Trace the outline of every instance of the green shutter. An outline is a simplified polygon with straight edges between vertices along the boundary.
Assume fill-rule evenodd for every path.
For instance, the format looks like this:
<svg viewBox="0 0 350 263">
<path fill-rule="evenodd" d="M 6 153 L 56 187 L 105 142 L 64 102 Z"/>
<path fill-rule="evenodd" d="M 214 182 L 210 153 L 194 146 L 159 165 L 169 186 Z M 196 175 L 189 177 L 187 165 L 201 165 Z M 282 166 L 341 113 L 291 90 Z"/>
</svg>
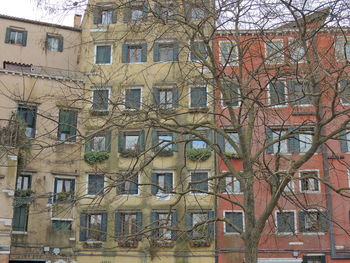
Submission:
<svg viewBox="0 0 350 263">
<path fill-rule="evenodd" d="M 9 28 L 6 28 L 5 43 L 9 43 L 10 41 L 11 28 L 7 27 Z"/>
<path fill-rule="evenodd" d="M 171 214 L 171 226 L 172 228 L 176 228 L 177 224 L 177 215 L 176 211 L 173 211 Z M 172 240 L 176 240 L 177 238 L 177 232 L 176 230 L 172 230 L 171 233 L 171 238 Z"/>
<path fill-rule="evenodd" d="M 111 131 L 107 131 L 105 137 L 105 150 L 108 152 L 112 151 L 111 150 L 111 133 L 112 133 Z"/>
<path fill-rule="evenodd" d="M 129 45 L 127 44 L 123 44 L 122 47 L 122 63 L 129 63 L 128 55 L 128 51 Z"/>
<path fill-rule="evenodd" d="M 22 40 L 22 46 L 26 46 L 27 44 L 27 38 L 28 32 L 27 31 L 23 31 Z"/>
<path fill-rule="evenodd" d="M 144 151 L 145 149 L 145 131 L 143 130 L 142 129 L 139 133 L 139 149 L 140 151 Z"/>
<path fill-rule="evenodd" d="M 115 215 L 115 235 L 116 239 L 117 239 L 121 238 L 122 234 L 122 216 L 120 212 L 116 212 Z"/>
<path fill-rule="evenodd" d="M 179 59 L 179 44 L 177 43 L 176 42 L 173 46 L 174 51 L 173 52 L 173 61 L 178 61 Z"/>
<path fill-rule="evenodd" d="M 153 88 L 152 91 L 153 98 L 153 102 L 155 106 L 159 107 L 160 103 L 160 95 L 159 88 Z"/>
<path fill-rule="evenodd" d="M 151 193 L 152 195 L 156 195 L 158 191 L 158 177 L 156 173 L 152 173 L 151 176 Z"/>
<path fill-rule="evenodd" d="M 141 62 L 147 62 L 147 43 L 142 43 L 141 45 L 142 49 L 141 54 Z"/>
<path fill-rule="evenodd" d="M 185 225 L 187 229 L 191 229 L 193 226 L 193 213 L 191 212 L 187 212 L 185 215 Z M 193 232 L 193 231 L 188 231 L 187 234 L 191 239 Z"/>
<path fill-rule="evenodd" d="M 58 51 L 61 52 L 63 51 L 63 40 L 64 40 L 63 36 L 60 36 L 59 38 Z"/>
<path fill-rule="evenodd" d="M 300 211 L 299 214 L 299 231 L 302 232 L 306 232 L 305 229 L 305 213 L 304 211 Z"/>
<path fill-rule="evenodd" d="M 159 57 L 159 43 L 157 42 L 155 42 L 153 46 L 153 58 L 154 62 L 159 62 L 160 58 Z"/>
<path fill-rule="evenodd" d="M 152 210 L 150 217 L 150 222 L 151 220 L 150 224 L 151 224 L 153 229 L 152 230 L 152 238 L 154 239 L 158 238 L 159 229 L 158 228 L 158 213 L 153 211 Z"/>
<path fill-rule="evenodd" d="M 87 132 L 85 136 L 86 140 L 85 138 L 85 146 L 84 144 L 85 148 L 85 152 L 91 152 L 92 148 L 92 138 L 89 136 L 89 132 Z"/>
<path fill-rule="evenodd" d="M 142 212 L 136 212 L 136 231 L 137 233 L 141 231 L 142 227 Z M 137 239 L 140 240 L 142 239 L 142 236 L 140 235 L 138 235 Z"/>
<path fill-rule="evenodd" d="M 112 22 L 113 24 L 117 23 L 117 10 L 119 9 L 113 9 L 112 12 Z"/>
<path fill-rule="evenodd" d="M 124 151 L 125 149 L 125 132 L 120 131 L 118 135 L 118 152 L 120 153 Z"/>
<path fill-rule="evenodd" d="M 173 189 L 173 174 L 171 173 L 166 173 L 165 176 L 165 192 L 170 193 Z"/>
<path fill-rule="evenodd" d="M 95 7 L 93 10 L 93 23 L 96 24 L 100 24 L 101 22 L 101 11 L 99 7 Z"/>
<path fill-rule="evenodd" d="M 125 7 L 124 6 L 124 11 L 123 22 L 128 23 L 130 20 L 131 22 L 131 10 L 130 3 L 127 3 Z"/>
<path fill-rule="evenodd" d="M 174 143 L 172 145 L 172 150 L 175 152 L 179 151 L 178 150 L 178 133 L 174 133 L 176 132 L 172 133 L 172 139 Z"/>
<path fill-rule="evenodd" d="M 179 105 L 179 100 L 178 91 L 178 87 L 173 87 L 172 91 L 173 107 L 174 108 L 178 107 Z"/>
<path fill-rule="evenodd" d="M 106 241 L 107 239 L 107 232 L 108 234 L 107 230 L 108 218 L 108 214 L 106 213 L 101 213 L 101 241 Z"/>
<path fill-rule="evenodd" d="M 158 132 L 156 130 L 152 130 L 152 151 L 154 152 L 158 150 L 159 141 L 158 138 Z"/>
<path fill-rule="evenodd" d="M 129 179 L 132 180 L 130 191 L 130 194 L 134 195 L 138 194 L 138 176 L 137 174 L 133 176 Z M 125 190 L 125 185 L 124 188 Z"/>
<path fill-rule="evenodd" d="M 87 239 L 87 214 L 82 213 L 80 216 L 80 241 L 86 241 Z"/>
<path fill-rule="evenodd" d="M 273 139 L 273 132 L 270 128 L 266 128 L 265 132 L 266 134 L 266 143 L 270 143 Z M 269 145 L 271 146 L 267 147 L 266 152 L 268 154 L 273 154 L 274 151 L 273 146 L 274 145 Z"/>
</svg>

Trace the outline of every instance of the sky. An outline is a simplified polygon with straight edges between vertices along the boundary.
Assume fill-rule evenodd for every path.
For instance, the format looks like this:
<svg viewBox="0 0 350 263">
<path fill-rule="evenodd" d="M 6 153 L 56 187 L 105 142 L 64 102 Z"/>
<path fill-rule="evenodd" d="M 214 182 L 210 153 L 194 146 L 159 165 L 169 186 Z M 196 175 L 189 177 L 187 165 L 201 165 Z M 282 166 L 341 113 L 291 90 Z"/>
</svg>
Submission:
<svg viewBox="0 0 350 263">
<path fill-rule="evenodd" d="M 60 24 L 69 26 L 73 26 L 73 19 L 75 13 L 82 14 L 82 10 L 61 11 L 56 8 L 57 12 L 55 14 L 49 13 L 41 8 L 39 8 L 34 0 L 1 0 L 1 5 L 0 14 L 35 20 L 57 24 Z M 62 3 L 65 0 L 55 0 Z"/>
</svg>

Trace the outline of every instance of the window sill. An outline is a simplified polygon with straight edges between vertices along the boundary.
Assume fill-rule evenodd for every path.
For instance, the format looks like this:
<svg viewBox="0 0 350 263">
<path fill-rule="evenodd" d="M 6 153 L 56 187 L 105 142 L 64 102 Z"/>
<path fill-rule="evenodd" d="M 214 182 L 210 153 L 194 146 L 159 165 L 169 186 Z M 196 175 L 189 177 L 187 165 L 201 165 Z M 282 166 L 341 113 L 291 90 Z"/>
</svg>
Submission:
<svg viewBox="0 0 350 263">
<path fill-rule="evenodd" d="M 29 233 L 26 231 L 12 231 L 11 233 L 15 235 L 26 235 Z"/>
<path fill-rule="evenodd" d="M 133 248 L 137 248 L 138 246 L 138 241 L 133 240 L 129 240 L 127 241 L 119 241 L 118 243 L 118 247 Z"/>
<path fill-rule="evenodd" d="M 159 240 L 154 240 L 152 241 L 152 245 L 153 247 L 164 248 L 170 248 L 174 247 L 174 244 L 175 242 L 169 239 L 161 239 Z"/>
<path fill-rule="evenodd" d="M 109 115 L 109 111 L 107 110 L 90 110 L 90 115 L 95 116 L 104 116 Z"/>
<path fill-rule="evenodd" d="M 237 232 L 224 232 L 224 235 L 233 236 L 231 235 L 235 236 L 239 236 L 241 234 Z"/>
<path fill-rule="evenodd" d="M 94 63 L 95 66 L 107 66 L 112 65 L 112 63 Z"/>
<path fill-rule="evenodd" d="M 311 235 L 309 236 L 314 235 L 325 235 L 325 232 L 302 232 L 299 234 L 306 235 Z"/>
<path fill-rule="evenodd" d="M 199 247 L 210 247 L 210 241 L 205 239 L 200 239 L 202 240 L 193 240 L 189 242 L 190 246 L 190 247 L 194 248 Z"/>
<path fill-rule="evenodd" d="M 206 113 L 210 110 L 209 109 L 208 107 L 201 107 L 197 108 L 190 108 L 188 109 L 189 113 Z"/>
<path fill-rule="evenodd" d="M 102 243 L 102 241 L 94 240 L 86 240 L 88 241 L 84 241 L 83 247 L 88 248 L 101 248 L 102 246 L 103 241 Z"/>
</svg>

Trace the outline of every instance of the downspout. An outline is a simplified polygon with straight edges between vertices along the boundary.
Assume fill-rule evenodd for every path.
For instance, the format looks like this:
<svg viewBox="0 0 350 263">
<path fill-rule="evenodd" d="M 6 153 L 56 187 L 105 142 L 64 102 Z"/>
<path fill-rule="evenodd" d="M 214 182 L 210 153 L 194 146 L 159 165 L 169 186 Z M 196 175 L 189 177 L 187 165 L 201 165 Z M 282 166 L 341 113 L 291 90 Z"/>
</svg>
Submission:
<svg viewBox="0 0 350 263">
<path fill-rule="evenodd" d="M 332 198 L 331 189 L 327 184 L 326 187 L 326 205 L 328 213 L 329 227 L 329 238 L 331 254 L 331 259 L 350 259 L 350 253 L 346 253 L 338 254 L 336 250 L 335 243 L 334 229 L 333 222 L 333 211 Z M 324 173 L 325 181 L 328 182 L 330 181 L 329 168 L 328 157 L 327 148 L 325 144 L 320 145 L 322 149 L 323 169 Z"/>
<path fill-rule="evenodd" d="M 218 263 L 219 259 L 218 244 L 218 225 L 216 220 L 214 223 L 214 248 L 215 250 L 214 255 L 215 259 L 215 263 Z M 217 122 L 216 109 L 215 90 L 217 89 L 213 88 L 213 94 L 214 102 L 213 106 L 214 114 L 214 124 L 216 128 Z M 218 200 L 217 193 L 215 193 L 214 196 L 214 215 L 216 219 L 218 215 L 217 213 L 218 205 Z M 219 175 L 218 166 L 218 158 L 216 152 L 214 155 L 214 167 L 215 175 Z M 219 191 L 219 180 L 220 179 L 216 178 L 216 185 L 216 191 Z M 215 139 L 213 140 L 215 145 L 217 144 L 217 139 L 216 132 L 213 137 Z"/>
</svg>

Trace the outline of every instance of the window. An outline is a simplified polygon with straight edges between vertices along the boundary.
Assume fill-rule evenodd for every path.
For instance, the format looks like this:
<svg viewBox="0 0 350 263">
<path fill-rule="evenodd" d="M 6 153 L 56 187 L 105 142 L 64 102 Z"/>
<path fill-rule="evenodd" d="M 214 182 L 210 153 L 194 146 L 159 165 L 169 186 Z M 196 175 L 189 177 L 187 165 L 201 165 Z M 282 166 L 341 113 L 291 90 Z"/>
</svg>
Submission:
<svg viewBox="0 0 350 263">
<path fill-rule="evenodd" d="M 243 212 L 239 211 L 225 211 L 224 214 L 225 219 L 230 222 L 224 222 L 224 231 L 226 234 L 231 233 L 239 233 L 239 231 L 243 231 L 244 227 L 243 218 Z"/>
<path fill-rule="evenodd" d="M 156 239 L 156 241 L 169 240 L 173 240 L 177 237 L 175 236 L 176 232 L 174 231 L 169 230 L 169 228 L 173 227 L 176 223 L 176 213 L 174 212 L 171 213 L 167 212 L 152 212 L 151 215 L 151 222 L 155 230 L 153 230 L 152 237 L 154 239 Z"/>
<path fill-rule="evenodd" d="M 337 90 L 339 93 L 340 100 L 341 104 L 345 105 L 349 105 L 350 103 L 350 81 L 348 80 L 340 80 L 338 83 Z"/>
<path fill-rule="evenodd" d="M 111 5 L 100 5 L 102 6 L 97 6 L 94 11 L 93 18 L 93 23 L 95 24 L 108 25 L 113 24 L 117 22 L 117 10 Z"/>
<path fill-rule="evenodd" d="M 153 173 L 151 176 L 151 180 L 152 184 L 151 187 L 151 191 L 152 195 L 157 195 L 170 194 L 173 189 L 173 173 L 171 172 L 160 172 L 158 173 Z"/>
<path fill-rule="evenodd" d="M 225 80 L 225 81 L 222 82 L 222 88 L 221 92 L 223 99 L 223 104 L 226 108 L 228 106 L 235 107 L 239 106 L 240 102 L 240 93 L 239 86 L 236 85 L 230 81 Z"/>
<path fill-rule="evenodd" d="M 59 178 L 55 178 L 54 191 L 54 197 L 55 201 L 64 201 L 71 198 L 74 194 L 75 188 L 75 179 Z"/>
<path fill-rule="evenodd" d="M 289 39 L 288 44 L 289 42 L 289 47 L 290 59 L 291 59 L 293 63 L 303 62 L 304 56 L 305 58 L 305 53 L 306 53 L 304 48 L 303 43 L 295 39 Z"/>
<path fill-rule="evenodd" d="M 281 211 L 283 212 L 277 211 L 276 213 L 277 231 L 279 233 L 284 233 L 286 234 L 295 233 L 295 212 L 291 211 Z"/>
<path fill-rule="evenodd" d="M 139 178 L 138 174 L 134 174 L 126 173 L 124 175 L 119 177 L 117 181 L 117 185 L 116 190 L 117 188 L 117 194 L 122 195 L 138 195 L 139 193 L 138 182 L 139 184 Z"/>
<path fill-rule="evenodd" d="M 288 86 L 289 100 L 291 104 L 296 105 L 312 105 L 312 91 L 311 93 L 310 87 L 307 82 L 303 82 L 296 80 L 291 80 L 289 81 L 288 82 Z"/>
<path fill-rule="evenodd" d="M 22 46 L 26 46 L 27 42 L 27 31 L 26 31 L 23 29 L 18 28 L 14 28 L 8 27 L 6 30 L 5 43 L 13 44 Z"/>
<path fill-rule="evenodd" d="M 283 45 L 283 40 L 281 39 L 272 39 L 274 40 L 267 41 L 266 44 L 266 62 L 269 63 L 282 63 L 284 62 Z"/>
<path fill-rule="evenodd" d="M 102 175 L 97 175 L 91 174 L 89 175 L 88 176 L 88 190 L 87 194 L 90 195 L 92 195 L 103 194 L 104 190 L 104 176 Z"/>
<path fill-rule="evenodd" d="M 87 214 L 83 213 L 80 217 L 80 241 L 106 241 L 107 235 L 107 213 L 91 213 Z"/>
<path fill-rule="evenodd" d="M 198 21 L 204 19 L 205 19 L 209 16 L 208 12 L 209 8 L 209 1 L 203 0 L 195 0 L 197 1 L 187 2 L 186 3 L 185 8 L 187 19 L 191 21 Z"/>
<path fill-rule="evenodd" d="M 144 131 L 130 131 L 128 132 L 119 132 L 118 141 L 119 139 L 119 152 L 121 153 L 133 151 L 142 151 L 144 150 L 145 138 Z M 134 156 L 124 156 L 127 157 L 136 157 Z"/>
<path fill-rule="evenodd" d="M 147 44 L 145 43 L 137 43 L 135 44 L 123 44 L 122 49 L 122 62 L 125 63 L 138 63 L 147 62 Z"/>
<path fill-rule="evenodd" d="M 203 87 L 191 87 L 190 90 L 190 108 L 206 108 L 207 106 L 207 91 L 205 86 Z"/>
<path fill-rule="evenodd" d="M 205 194 L 209 189 L 208 174 L 208 172 L 192 172 L 191 175 L 191 184 L 190 184 L 192 191 L 191 189 L 191 193 L 201 193 Z"/>
<path fill-rule="evenodd" d="M 142 225 L 142 212 L 116 212 L 115 215 L 115 230 L 116 238 L 119 239 L 128 238 L 140 240 L 142 236 L 135 237 L 136 234 L 141 231 Z"/>
<path fill-rule="evenodd" d="M 142 102 L 141 96 L 142 92 L 140 87 L 130 87 L 125 89 L 125 109 L 130 110 L 140 109 L 141 107 L 141 100 Z"/>
<path fill-rule="evenodd" d="M 154 12 L 157 18 L 161 19 L 162 21 L 162 22 L 166 23 L 174 21 L 176 16 L 177 10 L 177 8 L 176 3 L 175 3 L 171 1 L 164 1 L 160 3 L 156 3 Z"/>
<path fill-rule="evenodd" d="M 223 41 L 219 41 L 219 52 L 220 63 L 223 65 L 229 65 L 236 64 L 238 60 L 238 50 L 237 46 L 235 42 L 230 40 L 227 40 Z"/>
<path fill-rule="evenodd" d="M 178 99 L 178 91 L 177 87 L 168 86 L 163 86 L 165 87 L 154 87 L 153 90 L 153 103 L 161 109 L 171 109 L 177 107 Z"/>
<path fill-rule="evenodd" d="M 326 257 L 324 256 L 304 256 L 303 259 L 302 263 L 326 263 Z"/>
<path fill-rule="evenodd" d="M 29 175 L 19 175 L 17 178 L 16 186 L 16 190 L 29 190 L 31 187 L 31 176 Z"/>
<path fill-rule="evenodd" d="M 85 145 L 85 152 L 110 152 L 111 146 L 111 131 L 108 131 L 107 133 L 101 134 L 96 135 L 89 139 L 88 140 L 88 141 Z"/>
<path fill-rule="evenodd" d="M 52 229 L 55 230 L 72 230 L 72 221 L 64 220 L 52 220 Z"/>
<path fill-rule="evenodd" d="M 232 194 L 237 194 L 242 193 L 241 188 L 241 184 L 239 180 L 236 177 L 228 176 L 226 177 L 225 178 L 225 193 Z"/>
<path fill-rule="evenodd" d="M 268 147 L 267 153 L 304 153 L 308 151 L 312 145 L 312 141 L 313 131 L 310 127 L 310 130 L 306 130 L 294 131 L 292 128 L 290 129 L 281 130 L 275 129 L 272 130 L 268 128 L 266 130 L 267 142 L 274 140 L 278 140 L 274 144 Z M 288 136 L 286 137 L 283 136 Z"/>
<path fill-rule="evenodd" d="M 147 2 L 141 3 L 140 2 L 132 3 L 131 2 L 127 5 L 129 6 L 125 8 L 124 15 L 124 19 L 123 19 L 125 23 L 141 23 L 147 20 L 148 8 Z"/>
<path fill-rule="evenodd" d="M 58 135 L 58 139 L 61 141 L 66 141 L 75 142 L 76 140 L 77 119 L 77 113 L 76 111 L 60 109 L 59 112 L 59 116 Z"/>
<path fill-rule="evenodd" d="M 176 138 L 176 134 L 174 133 L 165 132 L 153 130 L 152 135 L 152 143 L 153 151 L 159 151 L 160 149 L 160 153 L 164 153 L 168 152 L 169 153 L 175 151 L 177 151 L 178 147 L 174 140 Z"/>
<path fill-rule="evenodd" d="M 350 130 L 348 129 L 343 131 L 343 135 L 342 135 L 339 137 L 341 152 L 350 152 Z"/>
<path fill-rule="evenodd" d="M 217 142 L 222 152 L 229 155 L 233 154 L 237 154 L 237 152 L 236 150 L 230 142 L 222 135 L 218 133 L 217 134 Z M 239 146 L 239 139 L 238 134 L 234 132 L 226 131 L 226 135 L 238 146 Z"/>
<path fill-rule="evenodd" d="M 325 232 L 327 228 L 327 216 L 325 212 L 316 211 L 310 210 L 306 211 L 301 211 L 299 214 L 299 220 L 300 232 L 304 233 L 313 232 Z"/>
<path fill-rule="evenodd" d="M 112 46 L 110 45 L 99 45 L 95 46 L 95 64 L 100 65 L 107 65 L 112 64 Z"/>
<path fill-rule="evenodd" d="M 318 177 L 318 172 L 316 171 L 301 171 L 300 173 L 301 181 L 300 179 L 301 185 L 301 192 L 318 192 L 320 189 Z"/>
<path fill-rule="evenodd" d="M 93 91 L 92 106 L 92 110 L 95 111 L 108 111 L 109 99 L 109 89 L 94 89 Z"/>
<path fill-rule="evenodd" d="M 336 56 L 337 60 L 349 60 L 350 56 L 350 39 L 347 37 L 338 37 L 336 40 L 335 44 L 335 48 Z"/>
<path fill-rule="evenodd" d="M 52 51 L 62 52 L 63 50 L 63 37 L 60 35 L 47 34 L 46 39 L 46 45 L 47 50 Z"/>
<path fill-rule="evenodd" d="M 272 81 L 269 85 L 269 104 L 272 106 L 283 106 L 287 104 L 287 100 L 286 85 L 285 81 L 282 81 L 278 80 L 276 81 Z"/>
<path fill-rule="evenodd" d="M 35 135 L 36 117 L 37 109 L 35 106 L 31 106 L 21 105 L 18 108 L 18 116 L 21 121 L 24 124 L 25 128 L 25 135 L 28 137 L 32 137 L 32 139 Z"/>
<path fill-rule="evenodd" d="M 191 53 L 190 55 L 191 61 L 195 62 L 199 62 L 205 60 L 208 56 L 207 50 L 205 45 L 203 41 L 196 41 L 192 43 L 191 44 Z"/>
<path fill-rule="evenodd" d="M 156 42 L 153 47 L 153 56 L 154 62 L 167 62 L 178 61 L 178 45 L 174 43 L 164 42 Z"/>
<path fill-rule="evenodd" d="M 186 147 L 187 151 L 189 149 L 204 149 L 208 148 L 208 147 L 207 143 L 198 137 L 197 137 L 193 135 L 188 135 Z M 199 131 L 202 136 L 210 141 L 211 139 L 211 132 L 208 130 L 201 130 Z"/>
<path fill-rule="evenodd" d="M 191 228 L 195 227 L 189 234 L 191 238 L 192 239 L 197 240 L 206 239 L 210 237 L 213 233 L 214 229 L 214 226 L 212 222 L 207 222 L 212 219 L 213 219 L 214 215 L 214 211 L 209 211 L 207 212 L 190 212 L 186 213 L 186 227 Z"/>
<path fill-rule="evenodd" d="M 29 208 L 27 204 L 23 204 L 25 205 L 18 205 L 14 207 L 13 219 L 12 224 L 12 230 L 14 231 L 25 232 L 27 231 L 28 219 L 28 210 Z"/>
</svg>

